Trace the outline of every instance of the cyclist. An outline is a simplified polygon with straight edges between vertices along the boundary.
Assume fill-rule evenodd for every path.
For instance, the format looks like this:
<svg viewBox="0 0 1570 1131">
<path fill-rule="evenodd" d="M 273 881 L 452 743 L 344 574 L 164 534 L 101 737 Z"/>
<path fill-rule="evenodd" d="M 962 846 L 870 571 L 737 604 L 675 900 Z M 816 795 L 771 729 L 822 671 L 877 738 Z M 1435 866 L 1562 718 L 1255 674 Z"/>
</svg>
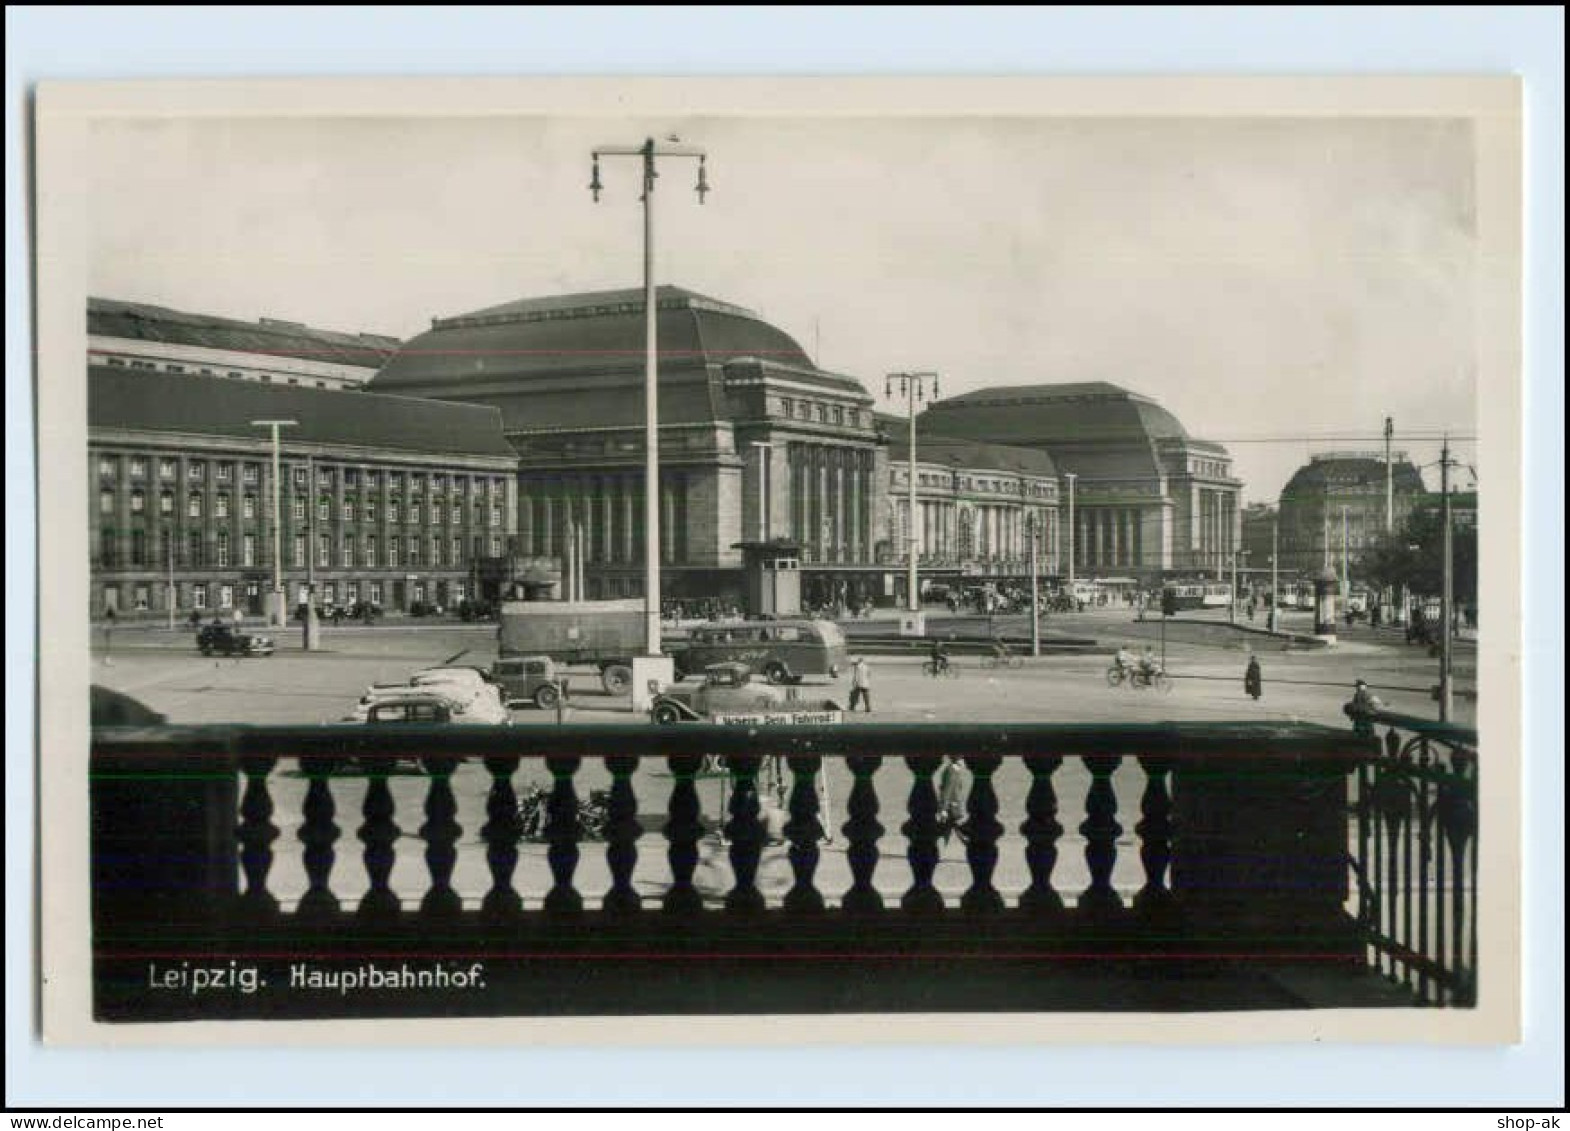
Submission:
<svg viewBox="0 0 1570 1131">
<path fill-rule="evenodd" d="M 1013 653 L 1002 638 L 994 637 L 991 642 L 991 650 L 996 663 L 1001 664 L 1005 663 L 1012 657 Z"/>
<path fill-rule="evenodd" d="M 947 671 L 950 663 L 944 642 L 940 639 L 934 639 L 931 648 L 930 659 L 933 675 L 940 675 Z"/>
<path fill-rule="evenodd" d="M 1160 670 L 1160 665 L 1150 647 L 1146 645 L 1139 660 L 1139 674 L 1147 685 L 1152 682 L 1153 678 Z"/>
<path fill-rule="evenodd" d="M 1132 652 L 1125 646 L 1119 646 L 1115 656 L 1115 666 L 1121 675 L 1126 677 L 1132 674 L 1136 666 L 1136 661 Z"/>
</svg>

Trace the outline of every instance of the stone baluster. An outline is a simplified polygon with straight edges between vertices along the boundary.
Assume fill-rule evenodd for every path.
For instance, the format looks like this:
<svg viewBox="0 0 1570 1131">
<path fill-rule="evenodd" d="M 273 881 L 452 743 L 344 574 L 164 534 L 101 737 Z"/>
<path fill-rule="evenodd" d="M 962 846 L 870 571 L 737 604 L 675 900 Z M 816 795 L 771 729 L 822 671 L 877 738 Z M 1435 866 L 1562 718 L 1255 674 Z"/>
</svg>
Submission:
<svg viewBox="0 0 1570 1131">
<path fill-rule="evenodd" d="M 847 840 L 847 857 L 854 882 L 842 900 L 843 910 L 853 913 L 871 913 L 883 910 L 884 900 L 871 881 L 879 858 L 878 841 L 885 829 L 877 820 L 879 805 L 872 779 L 883 759 L 877 756 L 858 755 L 846 757 L 846 764 L 853 777 L 853 784 L 847 803 L 848 820 L 842 828 Z"/>
<path fill-rule="evenodd" d="M 814 755 L 792 755 L 787 759 L 793 778 L 789 804 L 790 819 L 785 826 L 784 832 L 790 845 L 788 855 L 794 879 L 793 887 L 784 896 L 784 910 L 794 913 L 816 913 L 825 910 L 824 898 L 813 883 L 820 856 L 818 844 L 825 831 L 819 817 L 820 810 L 816 787 L 817 775 L 823 770 L 821 757 Z"/>
<path fill-rule="evenodd" d="M 725 901 L 727 911 L 738 913 L 754 913 L 764 910 L 765 900 L 755 881 L 767 833 L 761 820 L 757 781 L 762 759 L 760 755 L 738 755 L 728 758 L 732 787 L 729 809 L 732 818 L 723 828 L 729 843 L 729 854 L 735 882 Z"/>
<path fill-rule="evenodd" d="M 240 860 L 246 883 L 239 905 L 243 916 L 254 919 L 271 917 L 278 912 L 278 901 L 267 889 L 267 879 L 273 859 L 272 844 L 281 833 L 271 820 L 274 808 L 266 780 L 278 760 L 273 756 L 250 756 L 240 759 L 246 785 L 239 812 L 241 821 L 236 834 L 240 847 Z"/>
<path fill-rule="evenodd" d="M 944 909 L 944 901 L 932 881 L 940 855 L 938 840 L 940 830 L 938 821 L 939 803 L 933 780 L 940 761 L 931 755 L 911 755 L 904 759 L 914 776 L 907 804 L 908 820 L 900 827 L 907 840 L 907 856 L 913 876 L 912 886 L 901 898 L 901 908 L 912 913 L 941 913 Z"/>
<path fill-rule="evenodd" d="M 1136 824 L 1136 832 L 1141 842 L 1140 854 L 1145 874 L 1145 883 L 1134 899 L 1134 910 L 1149 918 L 1160 918 L 1172 909 L 1173 897 L 1165 876 L 1171 860 L 1173 830 L 1171 820 L 1172 802 L 1168 788 L 1168 779 L 1171 769 L 1171 759 L 1159 756 L 1140 756 L 1138 760 L 1146 775 L 1146 783 L 1141 802 L 1142 819 Z"/>
<path fill-rule="evenodd" d="M 695 781 L 703 760 L 702 755 L 671 755 L 667 760 L 673 779 L 667 822 L 664 833 L 669 845 L 667 856 L 672 874 L 672 884 L 663 898 L 662 906 L 665 911 L 678 914 L 691 914 L 702 910 L 702 898 L 692 881 L 699 857 L 698 842 L 702 834 L 701 812 Z"/>
<path fill-rule="evenodd" d="M 451 878 L 457 858 L 456 846 L 463 829 L 455 820 L 457 808 L 450 780 L 459 760 L 448 757 L 422 758 L 422 766 L 430 778 L 424 810 L 427 819 L 418 832 L 426 844 L 425 858 L 432 883 L 421 900 L 420 913 L 429 916 L 455 916 L 462 911 L 461 899 L 451 885 Z"/>
<path fill-rule="evenodd" d="M 339 908 L 339 901 L 330 888 L 330 875 L 335 859 L 334 844 L 341 832 L 334 822 L 335 806 L 329 784 L 334 762 L 330 759 L 302 757 L 299 764 L 309 783 L 302 809 L 304 819 L 298 835 L 303 847 L 303 862 L 307 875 L 308 887 L 299 904 L 298 913 L 304 917 L 323 917 L 333 915 Z"/>
<path fill-rule="evenodd" d="M 579 802 L 574 783 L 574 776 L 581 764 L 581 758 L 569 756 L 546 757 L 546 766 L 553 778 L 553 787 L 547 803 L 547 823 L 545 831 L 548 842 L 547 859 L 553 878 L 553 885 L 542 904 L 547 912 L 572 914 L 582 910 L 582 898 L 574 886 L 574 875 L 580 856 L 578 844 L 581 832 L 579 816 Z"/>
<path fill-rule="evenodd" d="M 521 761 L 518 755 L 485 757 L 484 764 L 492 779 L 487 799 L 487 822 L 480 831 L 486 846 L 486 858 L 493 882 L 482 903 L 482 913 L 489 918 L 506 918 L 522 911 L 522 899 L 513 886 L 512 878 L 519 857 L 518 846 L 521 830 L 517 799 L 511 780 Z"/>
<path fill-rule="evenodd" d="M 1078 907 L 1082 913 L 1097 918 L 1113 916 L 1124 910 L 1124 904 L 1110 882 L 1116 856 L 1116 839 L 1124 831 L 1116 820 L 1117 800 L 1110 779 L 1122 759 L 1117 755 L 1085 756 L 1084 761 L 1093 776 L 1086 803 L 1086 818 L 1078 830 L 1086 838 L 1085 855 L 1091 878 L 1091 884 L 1079 898 Z"/>
<path fill-rule="evenodd" d="M 640 762 L 637 755 L 607 756 L 606 765 L 612 777 L 605 831 L 607 861 L 612 877 L 612 885 L 603 900 L 603 909 L 610 914 L 629 914 L 641 911 L 642 903 L 631 879 L 639 856 L 636 845 L 642 830 L 637 817 L 637 801 L 630 781 Z"/>
<path fill-rule="evenodd" d="M 357 836 L 364 846 L 363 859 L 370 887 L 360 901 L 357 914 L 366 920 L 383 920 L 395 917 L 401 912 L 401 901 L 391 889 L 389 878 L 395 862 L 395 846 L 401 831 L 394 819 L 395 805 L 387 783 L 387 763 L 377 761 L 371 765 L 362 810 L 363 822 Z"/>
<path fill-rule="evenodd" d="M 1004 900 L 991 881 L 999 858 L 997 842 L 1005 829 L 997 819 L 998 801 L 991 779 L 1003 760 L 997 755 L 968 755 L 964 761 L 974 776 L 967 804 L 967 826 L 966 854 L 972 873 L 972 884 L 961 898 L 961 908 L 972 913 L 992 913 L 1004 910 Z"/>
<path fill-rule="evenodd" d="M 1058 857 L 1057 843 L 1064 829 L 1057 820 L 1058 804 L 1051 777 L 1062 763 L 1061 757 L 1053 755 L 1026 755 L 1024 761 L 1032 777 L 1032 784 L 1026 800 L 1027 819 L 1019 828 L 1026 841 L 1025 857 L 1031 878 L 1030 887 L 1020 895 L 1020 908 L 1041 915 L 1056 915 L 1063 911 L 1062 899 L 1053 886 L 1052 876 Z"/>
</svg>

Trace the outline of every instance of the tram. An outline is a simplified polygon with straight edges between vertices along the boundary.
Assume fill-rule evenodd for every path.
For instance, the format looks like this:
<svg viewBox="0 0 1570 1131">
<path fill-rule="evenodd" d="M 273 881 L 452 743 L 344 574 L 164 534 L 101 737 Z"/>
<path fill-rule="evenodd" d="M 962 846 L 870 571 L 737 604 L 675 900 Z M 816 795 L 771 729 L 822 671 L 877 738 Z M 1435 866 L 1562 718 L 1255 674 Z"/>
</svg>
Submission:
<svg viewBox="0 0 1570 1131">
<path fill-rule="evenodd" d="M 1172 594 L 1172 606 L 1181 611 L 1208 608 L 1226 608 L 1232 601 L 1232 585 L 1224 582 L 1186 582 L 1182 583 L 1170 583 L 1164 586 L 1164 592 Z"/>
</svg>

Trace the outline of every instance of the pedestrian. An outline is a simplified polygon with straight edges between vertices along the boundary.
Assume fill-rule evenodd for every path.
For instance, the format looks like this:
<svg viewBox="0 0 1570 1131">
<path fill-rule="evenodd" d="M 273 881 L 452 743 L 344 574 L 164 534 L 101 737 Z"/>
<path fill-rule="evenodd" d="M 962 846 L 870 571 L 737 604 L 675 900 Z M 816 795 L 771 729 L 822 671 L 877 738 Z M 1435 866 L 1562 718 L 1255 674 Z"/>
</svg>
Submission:
<svg viewBox="0 0 1570 1131">
<path fill-rule="evenodd" d="M 858 702 L 865 704 L 865 713 L 871 713 L 870 684 L 870 667 L 864 657 L 858 656 L 853 660 L 851 672 L 852 677 L 849 710 L 855 712 Z"/>
<path fill-rule="evenodd" d="M 938 820 L 940 832 L 945 844 L 958 832 L 963 843 L 967 838 L 967 831 L 965 822 L 967 798 L 971 775 L 969 770 L 960 759 L 945 757 L 938 773 L 939 807 Z"/>
<path fill-rule="evenodd" d="M 237 604 L 233 609 L 232 618 L 234 628 L 238 631 L 243 626 L 243 612 Z"/>
<path fill-rule="evenodd" d="M 1251 655 L 1246 670 L 1244 680 L 1245 692 L 1257 701 L 1262 696 L 1262 671 L 1256 655 Z"/>
</svg>

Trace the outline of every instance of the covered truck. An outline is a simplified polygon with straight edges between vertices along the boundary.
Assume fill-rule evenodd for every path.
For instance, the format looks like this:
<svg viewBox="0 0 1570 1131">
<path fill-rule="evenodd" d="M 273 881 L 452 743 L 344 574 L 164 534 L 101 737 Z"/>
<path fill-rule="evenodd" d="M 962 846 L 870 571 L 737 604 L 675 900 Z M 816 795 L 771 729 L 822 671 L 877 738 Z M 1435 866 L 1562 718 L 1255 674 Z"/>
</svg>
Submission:
<svg viewBox="0 0 1570 1131">
<path fill-rule="evenodd" d="M 641 654 L 645 644 L 644 602 L 640 599 L 581 601 L 510 601 L 502 603 L 498 633 L 500 657 L 547 656 L 560 665 L 592 665 L 598 668 L 605 690 L 616 695 L 631 690 L 633 656 Z"/>
</svg>

